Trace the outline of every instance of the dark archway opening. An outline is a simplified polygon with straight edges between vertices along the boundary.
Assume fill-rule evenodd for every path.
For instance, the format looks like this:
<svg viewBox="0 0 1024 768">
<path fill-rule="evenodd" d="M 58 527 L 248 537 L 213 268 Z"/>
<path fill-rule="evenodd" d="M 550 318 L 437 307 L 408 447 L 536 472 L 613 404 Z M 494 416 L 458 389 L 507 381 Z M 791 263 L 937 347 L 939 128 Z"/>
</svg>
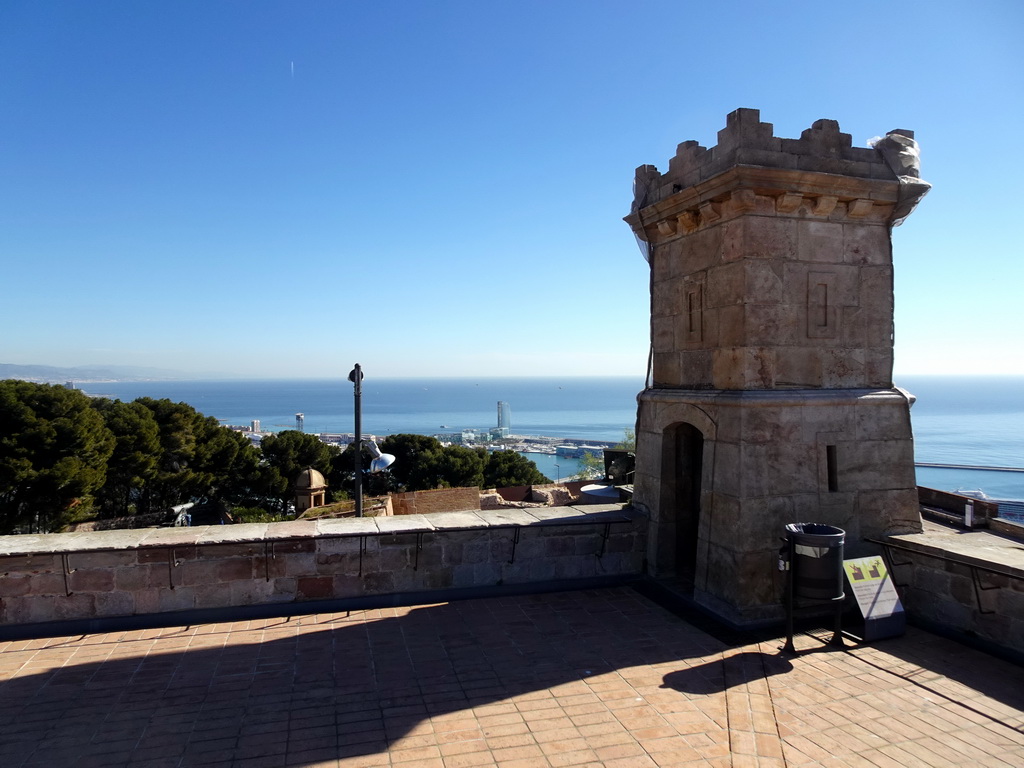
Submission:
<svg viewBox="0 0 1024 768">
<path fill-rule="evenodd" d="M 687 422 L 669 426 L 665 431 L 663 463 L 663 519 L 671 520 L 674 531 L 674 576 L 670 579 L 673 590 L 692 596 L 696 568 L 701 507 L 701 482 L 703 463 L 704 437 L 700 430 Z"/>
</svg>

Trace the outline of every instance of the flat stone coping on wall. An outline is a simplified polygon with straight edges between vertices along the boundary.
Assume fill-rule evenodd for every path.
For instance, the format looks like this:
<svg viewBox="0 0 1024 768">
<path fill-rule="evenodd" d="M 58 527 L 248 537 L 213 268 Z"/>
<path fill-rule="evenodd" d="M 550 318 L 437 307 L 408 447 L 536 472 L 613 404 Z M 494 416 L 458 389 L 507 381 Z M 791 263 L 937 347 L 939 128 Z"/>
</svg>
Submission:
<svg viewBox="0 0 1024 768">
<path fill-rule="evenodd" d="M 631 521 L 640 514 L 619 504 L 596 505 L 588 504 L 581 506 L 454 512 L 381 517 L 343 518 L 212 526 L 160 528 L 0 536 L 0 557 L 39 554 L 54 554 L 249 543 L 270 543 L 276 541 L 312 538 L 353 537 L 466 530 L 622 523 Z"/>
<path fill-rule="evenodd" d="M 933 555 L 1008 576 L 1024 579 L 1024 542 L 986 531 L 956 529 L 925 521 L 923 533 L 897 535 L 886 537 L 884 541 L 925 555 Z"/>
<path fill-rule="evenodd" d="M 778 390 L 711 390 L 659 387 L 643 390 L 639 395 L 643 400 L 653 402 L 676 403 L 681 395 L 685 395 L 689 403 L 697 400 L 721 405 L 744 406 L 761 405 L 767 407 L 800 406 L 812 406 L 820 401 L 832 407 L 839 405 L 857 405 L 867 402 L 884 405 L 894 400 L 906 400 L 906 395 L 898 387 L 888 388 L 806 389 Z"/>
</svg>

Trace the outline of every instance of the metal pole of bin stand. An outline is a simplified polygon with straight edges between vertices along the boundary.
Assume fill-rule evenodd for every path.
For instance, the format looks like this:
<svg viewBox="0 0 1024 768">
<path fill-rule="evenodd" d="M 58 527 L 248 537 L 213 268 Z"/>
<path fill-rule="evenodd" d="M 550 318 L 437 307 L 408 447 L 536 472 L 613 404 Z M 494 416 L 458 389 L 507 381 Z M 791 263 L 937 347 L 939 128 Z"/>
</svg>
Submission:
<svg viewBox="0 0 1024 768">
<path fill-rule="evenodd" d="M 793 549 L 791 540 L 787 537 L 785 548 L 786 583 L 785 588 L 786 622 L 786 642 L 783 648 L 783 652 L 795 654 L 796 652 L 793 640 L 794 634 L 794 614 L 793 573 Z"/>
</svg>

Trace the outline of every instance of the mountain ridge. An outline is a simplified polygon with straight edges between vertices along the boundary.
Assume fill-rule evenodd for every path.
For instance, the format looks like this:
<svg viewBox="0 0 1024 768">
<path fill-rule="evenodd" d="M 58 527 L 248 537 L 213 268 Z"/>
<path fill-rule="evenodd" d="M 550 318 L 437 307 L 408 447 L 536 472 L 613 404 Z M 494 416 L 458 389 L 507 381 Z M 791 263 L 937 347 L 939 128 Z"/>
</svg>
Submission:
<svg viewBox="0 0 1024 768">
<path fill-rule="evenodd" d="M 18 379 L 48 383 L 52 382 L 61 383 L 68 381 L 113 381 L 186 379 L 190 378 L 178 371 L 153 367 L 98 364 L 94 365 L 69 367 L 27 364 L 0 363 L 0 379 Z"/>
</svg>

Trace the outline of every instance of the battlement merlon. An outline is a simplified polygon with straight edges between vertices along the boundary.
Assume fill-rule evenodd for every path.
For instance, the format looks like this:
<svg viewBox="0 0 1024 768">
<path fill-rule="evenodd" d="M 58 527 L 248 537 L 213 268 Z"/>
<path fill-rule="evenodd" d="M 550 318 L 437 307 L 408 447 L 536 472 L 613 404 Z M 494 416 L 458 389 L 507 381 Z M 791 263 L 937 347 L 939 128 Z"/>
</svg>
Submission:
<svg viewBox="0 0 1024 768">
<path fill-rule="evenodd" d="M 850 134 L 841 133 L 837 120 L 819 119 L 797 139 L 775 138 L 772 124 L 761 122 L 759 110 L 743 108 L 728 114 L 726 127 L 718 132 L 718 145 L 708 149 L 691 140 L 681 143 L 663 175 L 651 164 L 636 168 L 633 210 L 625 219 L 640 239 L 651 242 L 682 235 L 736 213 L 759 212 L 834 220 L 855 219 L 865 223 L 893 226 L 904 220 L 930 186 L 919 179 L 919 155 L 912 130 L 896 129 L 870 148 L 853 147 Z"/>
</svg>

